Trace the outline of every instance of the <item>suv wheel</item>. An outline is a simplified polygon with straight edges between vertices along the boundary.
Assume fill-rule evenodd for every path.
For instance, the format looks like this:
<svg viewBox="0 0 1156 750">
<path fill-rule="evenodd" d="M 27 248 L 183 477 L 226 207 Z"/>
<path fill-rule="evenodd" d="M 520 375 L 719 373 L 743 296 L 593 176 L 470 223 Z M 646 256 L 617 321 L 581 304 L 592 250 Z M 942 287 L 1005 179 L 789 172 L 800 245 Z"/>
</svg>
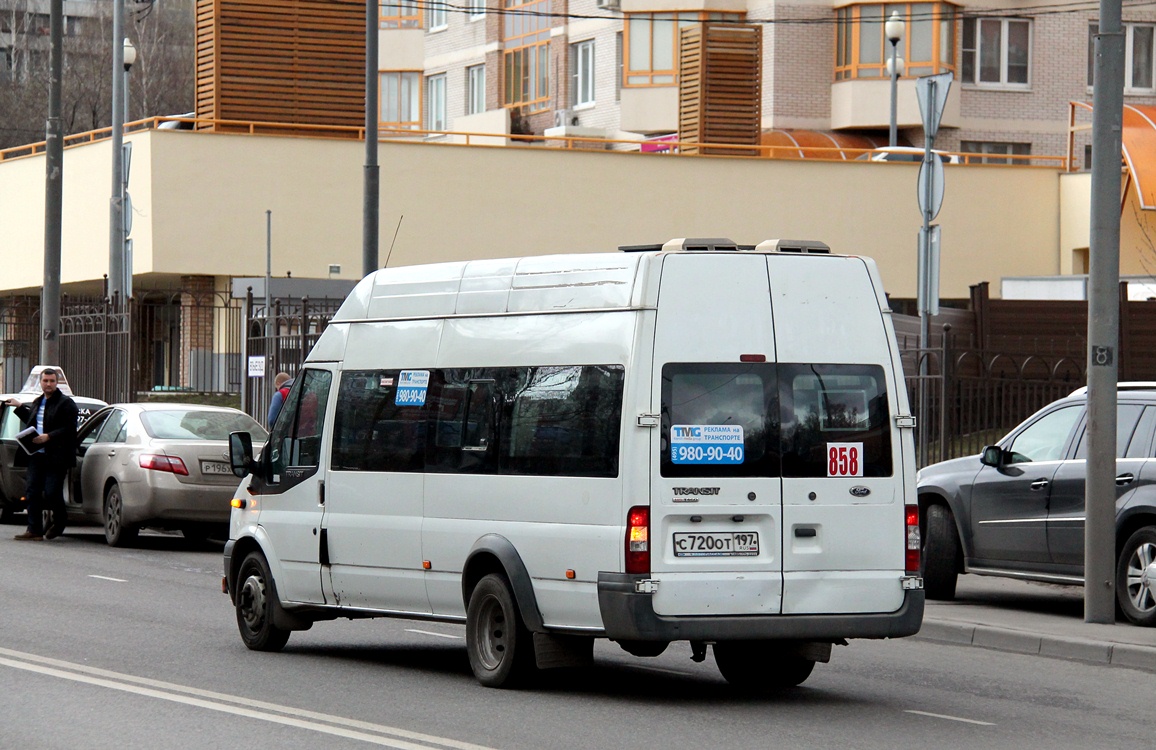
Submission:
<svg viewBox="0 0 1156 750">
<path fill-rule="evenodd" d="M 960 546 L 953 516 L 945 506 L 938 504 L 927 506 L 923 533 L 922 572 L 927 599 L 938 600 L 954 600 L 958 576 L 958 559 Z"/>
<path fill-rule="evenodd" d="M 1121 550 L 1117 567 L 1117 599 L 1123 613 L 1128 620 L 1137 625 L 1156 626 L 1156 527 L 1150 526 L 1141 528 L 1132 534 Z"/>
</svg>

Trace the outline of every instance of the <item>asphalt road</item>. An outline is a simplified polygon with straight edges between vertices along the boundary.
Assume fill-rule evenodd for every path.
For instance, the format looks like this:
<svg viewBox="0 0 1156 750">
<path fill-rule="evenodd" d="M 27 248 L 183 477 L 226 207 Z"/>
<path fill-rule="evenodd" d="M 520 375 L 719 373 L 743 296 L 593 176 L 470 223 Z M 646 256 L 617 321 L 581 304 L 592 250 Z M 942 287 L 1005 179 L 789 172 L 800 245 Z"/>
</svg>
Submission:
<svg viewBox="0 0 1156 750">
<path fill-rule="evenodd" d="M 49 543 L 13 542 L 18 527 L 4 526 L 0 539 L 0 749 L 171 748 L 499 748 L 504 750 L 770 748 L 1115 748 L 1147 746 L 1152 741 L 1152 676 L 1140 671 L 912 640 L 859 642 L 835 649 L 831 664 L 819 666 L 801 689 L 759 698 L 735 692 L 718 674 L 711 657 L 696 665 L 686 644 L 676 644 L 656 660 L 631 657 L 609 642 L 598 642 L 594 669 L 548 673 L 533 690 L 494 691 L 478 686 L 469 671 L 461 626 L 400 620 L 337 621 L 294 634 L 283 654 L 251 653 L 240 643 L 228 598 L 220 593 L 220 546 L 194 547 L 178 536 L 144 534 L 139 549 L 113 550 L 96 530 L 81 529 Z"/>
</svg>

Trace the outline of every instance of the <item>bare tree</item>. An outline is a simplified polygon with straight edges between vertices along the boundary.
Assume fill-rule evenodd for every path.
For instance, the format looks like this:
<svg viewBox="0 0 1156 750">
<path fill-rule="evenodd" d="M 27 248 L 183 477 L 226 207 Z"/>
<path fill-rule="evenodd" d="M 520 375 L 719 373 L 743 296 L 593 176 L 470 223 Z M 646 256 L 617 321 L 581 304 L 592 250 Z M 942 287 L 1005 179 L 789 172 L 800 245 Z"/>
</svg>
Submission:
<svg viewBox="0 0 1156 750">
<path fill-rule="evenodd" d="M 195 78 L 195 20 L 193 0 L 150 0 L 130 3 L 126 16 L 126 34 L 138 48 L 138 59 L 129 76 L 129 119 L 188 113 L 193 110 Z M 43 140 L 47 111 L 49 68 L 49 39 L 44 5 L 33 0 L 0 0 L 0 50 L 12 50 L 0 62 L 0 149 Z M 111 34 L 111 3 L 92 4 L 93 15 L 70 17 L 65 23 L 62 118 L 65 135 L 107 127 L 111 120 L 112 43 Z"/>
</svg>

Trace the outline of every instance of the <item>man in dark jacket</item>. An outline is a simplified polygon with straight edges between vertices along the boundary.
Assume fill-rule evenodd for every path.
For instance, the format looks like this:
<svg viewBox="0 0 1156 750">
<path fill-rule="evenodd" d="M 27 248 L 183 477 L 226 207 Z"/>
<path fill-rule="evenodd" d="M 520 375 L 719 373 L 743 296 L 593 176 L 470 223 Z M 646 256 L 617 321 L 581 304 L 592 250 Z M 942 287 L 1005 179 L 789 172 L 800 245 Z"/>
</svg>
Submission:
<svg viewBox="0 0 1156 750">
<path fill-rule="evenodd" d="M 40 382 L 42 393 L 27 406 L 21 404 L 14 398 L 7 400 L 7 404 L 14 407 L 14 414 L 27 426 L 36 428 L 37 434 L 31 441 L 34 451 L 30 456 L 26 479 L 26 497 L 28 501 L 28 526 L 26 532 L 14 536 L 16 540 L 40 541 L 46 536 L 51 539 L 63 533 L 67 518 L 63 489 L 69 469 L 76 465 L 76 433 L 78 409 L 73 400 L 57 388 L 58 375 L 55 369 L 48 368 L 42 371 Z M 44 509 L 51 510 L 52 520 L 48 529 L 43 529 L 43 513 Z"/>
</svg>

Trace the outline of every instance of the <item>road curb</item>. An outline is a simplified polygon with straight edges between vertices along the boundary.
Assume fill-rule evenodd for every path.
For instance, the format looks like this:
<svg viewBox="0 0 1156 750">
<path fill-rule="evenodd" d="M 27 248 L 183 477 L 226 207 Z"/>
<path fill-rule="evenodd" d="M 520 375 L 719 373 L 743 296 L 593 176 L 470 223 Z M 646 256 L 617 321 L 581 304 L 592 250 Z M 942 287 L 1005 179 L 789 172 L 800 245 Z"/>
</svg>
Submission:
<svg viewBox="0 0 1156 750">
<path fill-rule="evenodd" d="M 1156 673 L 1156 647 L 1047 635 L 972 623 L 930 620 L 925 619 L 916 638 L 956 645 L 967 645 L 994 650 L 1037 655 L 1053 658 L 1111 665 Z"/>
</svg>

